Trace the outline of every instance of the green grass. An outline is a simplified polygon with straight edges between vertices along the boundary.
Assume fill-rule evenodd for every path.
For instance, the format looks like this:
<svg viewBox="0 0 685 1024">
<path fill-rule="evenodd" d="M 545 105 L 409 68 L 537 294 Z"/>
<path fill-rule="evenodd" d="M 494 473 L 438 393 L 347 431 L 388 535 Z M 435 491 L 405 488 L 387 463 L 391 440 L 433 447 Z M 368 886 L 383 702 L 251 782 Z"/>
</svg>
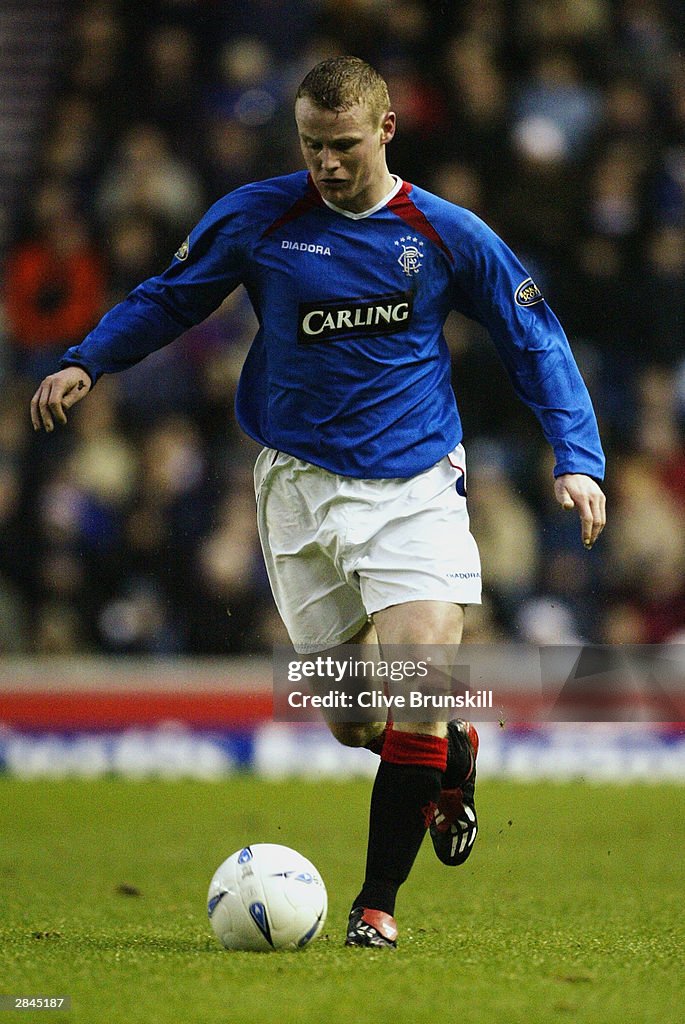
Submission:
<svg viewBox="0 0 685 1024">
<path fill-rule="evenodd" d="M 359 885 L 363 864 L 369 783 L 267 783 L 245 775 L 221 784 L 107 781 L 0 781 L 0 993 L 70 994 L 72 1012 L 0 1013 L 0 1020 L 78 1021 L 87 1024 L 204 1024 L 386 1021 L 398 1024 L 449 1022 L 456 1024 L 556 1024 L 669 1024 L 683 1018 L 683 916 L 685 825 L 683 790 L 677 786 L 628 787 L 480 782 L 481 833 L 475 853 L 463 868 L 450 870 L 437 863 L 428 840 L 396 906 L 401 945 L 397 952 L 344 949 L 342 942 L 349 902 Z M 330 907 L 324 936 L 301 953 L 239 954 L 222 951 L 209 930 L 204 904 L 209 878 L 222 859 L 248 841 L 273 841 L 296 847 L 315 862 L 327 883 Z M 122 895 L 121 884 L 140 890 L 140 895 Z"/>
</svg>

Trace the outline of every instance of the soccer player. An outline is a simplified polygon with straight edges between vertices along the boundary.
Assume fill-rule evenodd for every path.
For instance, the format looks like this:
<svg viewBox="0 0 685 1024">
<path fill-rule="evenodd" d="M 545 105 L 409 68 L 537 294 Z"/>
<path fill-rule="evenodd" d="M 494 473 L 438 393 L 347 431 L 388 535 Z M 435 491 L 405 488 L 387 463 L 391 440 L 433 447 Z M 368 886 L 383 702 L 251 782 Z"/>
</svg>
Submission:
<svg viewBox="0 0 685 1024">
<path fill-rule="evenodd" d="M 275 600 L 296 651 L 303 653 L 329 651 L 345 643 L 457 645 L 461 640 L 465 605 L 480 602 L 480 564 L 466 509 L 464 448 L 442 324 L 453 309 L 486 326 L 520 397 L 533 409 L 555 454 L 554 491 L 559 504 L 580 514 L 582 543 L 591 548 L 604 526 L 603 456 L 591 402 L 562 329 L 540 291 L 508 247 L 478 217 L 390 174 L 385 155 L 397 127 L 385 82 L 368 64 L 352 56 L 324 60 L 306 76 L 297 93 L 294 112 L 307 170 L 243 186 L 216 202 L 181 246 L 167 270 L 141 284 L 60 360 L 60 369 L 43 380 L 31 402 L 33 428 L 52 431 L 102 375 L 129 367 L 206 317 L 242 282 L 260 322 L 239 379 L 235 413 L 243 430 L 264 447 L 254 467 L 259 533 Z M 372 794 L 365 880 L 352 905 L 346 943 L 358 946 L 396 946 L 397 928 L 393 917 L 398 889 L 408 876 L 427 828 L 442 862 L 459 865 L 472 850 L 477 828 L 474 800 L 477 731 L 466 722 L 331 723 L 331 731 L 343 744 L 368 746 L 381 754 Z"/>
</svg>

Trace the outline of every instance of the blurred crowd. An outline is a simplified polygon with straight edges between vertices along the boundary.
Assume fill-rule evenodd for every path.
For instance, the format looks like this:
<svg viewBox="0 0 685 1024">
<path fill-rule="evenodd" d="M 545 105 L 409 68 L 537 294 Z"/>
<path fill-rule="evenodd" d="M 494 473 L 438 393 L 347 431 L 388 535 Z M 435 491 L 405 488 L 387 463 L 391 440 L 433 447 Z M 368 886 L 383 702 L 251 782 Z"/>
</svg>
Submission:
<svg viewBox="0 0 685 1024">
<path fill-rule="evenodd" d="M 392 171 L 478 213 L 516 250 L 564 325 L 596 405 L 608 458 L 609 526 L 592 553 L 582 549 L 576 515 L 560 512 L 553 498 L 550 453 L 531 414 L 516 398 L 490 342 L 477 325 L 455 317 L 446 324 L 468 452 L 471 523 L 482 553 L 486 599 L 467 619 L 467 636 L 478 641 L 517 638 L 539 643 L 685 641 L 685 7 L 680 0 L 253 0 L 238 4 L 207 0 L 157 0 L 148 4 L 90 0 L 75 4 L 39 157 L 1 253 L 0 338 L 0 650 L 33 653 L 207 654 L 264 652 L 285 638 L 270 596 L 256 536 L 251 472 L 257 446 L 240 434 L 232 413 L 235 385 L 256 321 L 241 288 L 209 320 L 128 372 L 104 378 L 71 415 L 69 429 L 34 436 L 27 407 L 36 384 L 109 308 L 145 277 L 164 268 L 201 213 L 222 194 L 245 182 L 298 169 L 301 163 L 292 115 L 293 92 L 308 69 L 325 56 L 352 52 L 372 62 L 387 79 L 399 127 L 389 158 Z"/>
</svg>

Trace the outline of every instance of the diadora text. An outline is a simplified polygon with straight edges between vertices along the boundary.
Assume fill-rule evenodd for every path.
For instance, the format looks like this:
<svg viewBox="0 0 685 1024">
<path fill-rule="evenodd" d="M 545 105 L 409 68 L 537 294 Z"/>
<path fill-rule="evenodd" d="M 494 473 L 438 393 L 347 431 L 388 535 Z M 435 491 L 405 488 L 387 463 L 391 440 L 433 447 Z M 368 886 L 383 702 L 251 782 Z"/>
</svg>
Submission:
<svg viewBox="0 0 685 1024">
<path fill-rule="evenodd" d="M 283 240 L 281 243 L 281 248 L 284 249 L 302 251 L 319 255 L 331 256 L 331 250 L 329 246 L 324 246 L 320 244 Z"/>
</svg>

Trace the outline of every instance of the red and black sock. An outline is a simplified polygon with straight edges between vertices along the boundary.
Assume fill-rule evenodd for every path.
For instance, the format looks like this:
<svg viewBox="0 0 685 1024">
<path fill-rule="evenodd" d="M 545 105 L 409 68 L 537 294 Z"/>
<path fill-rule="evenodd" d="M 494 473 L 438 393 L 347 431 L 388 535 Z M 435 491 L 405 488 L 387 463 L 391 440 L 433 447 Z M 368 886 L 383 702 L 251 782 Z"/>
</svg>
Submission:
<svg viewBox="0 0 685 1024">
<path fill-rule="evenodd" d="M 447 739 L 423 734 L 399 732 L 393 729 L 387 731 L 371 799 L 365 883 L 352 905 L 394 913 L 397 890 L 408 876 L 433 815 L 442 785 L 442 779 L 447 760 Z"/>
</svg>

